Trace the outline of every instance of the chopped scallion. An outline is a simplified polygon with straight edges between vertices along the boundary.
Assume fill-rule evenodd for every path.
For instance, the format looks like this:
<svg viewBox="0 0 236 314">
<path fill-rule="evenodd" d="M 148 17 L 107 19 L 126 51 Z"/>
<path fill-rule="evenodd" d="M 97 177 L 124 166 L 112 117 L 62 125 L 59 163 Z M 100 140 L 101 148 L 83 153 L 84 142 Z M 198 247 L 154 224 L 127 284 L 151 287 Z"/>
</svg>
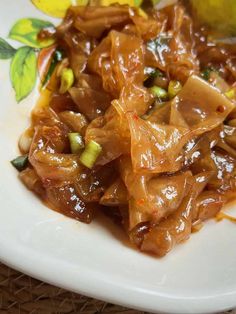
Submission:
<svg viewBox="0 0 236 314">
<path fill-rule="evenodd" d="M 145 67 L 144 69 L 144 73 L 145 77 L 144 84 L 145 87 L 149 88 L 154 85 L 155 85 L 154 82 L 155 78 L 160 78 L 164 77 L 164 75 L 159 69 L 151 67 Z"/>
<path fill-rule="evenodd" d="M 48 82 L 52 75 L 54 70 L 55 70 L 56 66 L 58 63 L 58 62 L 62 61 L 63 57 L 63 52 L 59 50 L 56 50 L 55 52 L 52 60 L 47 73 L 42 83 L 43 86 Z"/>
<path fill-rule="evenodd" d="M 209 81 L 210 77 L 211 77 L 211 73 L 213 72 L 217 72 L 218 73 L 217 69 L 215 69 L 215 68 L 211 66 L 212 67 L 206 67 L 201 73 L 202 78 L 207 81 Z"/>
<path fill-rule="evenodd" d="M 102 151 L 102 149 L 101 145 L 96 142 L 92 140 L 86 144 L 85 148 L 80 157 L 80 162 L 86 167 L 91 169 L 94 165 L 98 157 Z"/>
<path fill-rule="evenodd" d="M 180 82 L 178 81 L 171 80 L 169 83 L 168 88 L 168 94 L 170 99 L 174 98 L 180 91 L 182 88 L 182 86 Z"/>
<path fill-rule="evenodd" d="M 150 88 L 151 93 L 156 97 L 162 100 L 164 100 L 168 98 L 168 94 L 166 90 L 158 86 L 154 86 Z"/>
<path fill-rule="evenodd" d="M 159 77 L 163 77 L 164 75 L 159 69 L 151 67 L 145 67 L 144 70 L 144 75 L 147 76 L 147 79 Z"/>
<path fill-rule="evenodd" d="M 235 97 L 235 89 L 233 88 L 231 89 L 229 89 L 226 93 L 225 91 L 225 96 L 226 96 L 230 99 L 236 98 Z"/>
<path fill-rule="evenodd" d="M 73 69 L 68 68 L 64 68 L 62 71 L 61 76 L 61 83 L 59 91 L 62 94 L 66 93 L 73 84 L 74 82 L 74 74 L 72 70 Z"/>
<path fill-rule="evenodd" d="M 20 156 L 11 161 L 11 163 L 18 171 L 22 171 L 27 167 L 28 163 L 28 155 L 22 155 L 24 156 Z"/>
<path fill-rule="evenodd" d="M 68 136 L 70 144 L 71 152 L 74 154 L 76 154 L 80 152 L 84 147 L 84 142 L 82 136 L 78 133 L 68 133 Z"/>
</svg>

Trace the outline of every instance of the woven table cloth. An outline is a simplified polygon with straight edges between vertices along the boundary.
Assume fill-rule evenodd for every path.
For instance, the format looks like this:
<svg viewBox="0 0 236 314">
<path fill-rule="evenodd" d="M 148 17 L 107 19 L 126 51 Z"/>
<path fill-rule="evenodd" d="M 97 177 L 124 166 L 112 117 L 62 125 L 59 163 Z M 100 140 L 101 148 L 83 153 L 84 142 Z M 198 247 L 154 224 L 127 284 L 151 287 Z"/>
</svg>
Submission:
<svg viewBox="0 0 236 314">
<path fill-rule="evenodd" d="M 91 314 L 105 313 L 128 314 L 143 314 L 147 312 L 133 310 L 120 306 L 89 298 L 51 285 L 32 278 L 24 274 L 12 269 L 1 263 L 0 264 L 0 314 L 62 314 L 66 313 L 70 314 L 74 313 Z M 236 310 L 225 312 L 226 313 L 236 314 Z"/>
</svg>

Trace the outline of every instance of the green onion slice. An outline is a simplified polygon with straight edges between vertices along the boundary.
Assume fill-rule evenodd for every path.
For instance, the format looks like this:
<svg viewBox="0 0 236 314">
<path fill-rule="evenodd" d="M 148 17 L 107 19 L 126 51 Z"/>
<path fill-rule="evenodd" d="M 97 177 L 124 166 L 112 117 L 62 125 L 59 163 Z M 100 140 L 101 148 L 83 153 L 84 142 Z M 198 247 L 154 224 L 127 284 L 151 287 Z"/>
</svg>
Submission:
<svg viewBox="0 0 236 314">
<path fill-rule="evenodd" d="M 76 154 L 80 152 L 84 147 L 84 142 L 82 136 L 78 133 L 68 133 L 68 136 L 70 144 L 71 152 L 74 154 Z"/>
<path fill-rule="evenodd" d="M 71 68 L 65 68 L 62 70 L 61 77 L 61 83 L 59 91 L 62 94 L 66 93 L 72 86 L 74 82 L 74 74 Z"/>
<path fill-rule="evenodd" d="M 225 96 L 226 96 L 230 99 L 234 99 L 235 97 L 235 89 L 231 88 L 233 89 L 229 89 L 226 93 L 225 91 Z"/>
<path fill-rule="evenodd" d="M 45 86 L 46 84 L 50 79 L 55 69 L 57 64 L 58 64 L 58 62 L 62 61 L 63 57 L 63 52 L 59 50 L 56 50 L 55 52 L 52 60 L 47 73 L 44 79 L 43 78 L 42 86 Z"/>
<path fill-rule="evenodd" d="M 93 167 L 98 157 L 102 151 L 102 149 L 101 145 L 96 142 L 92 140 L 86 144 L 85 148 L 80 157 L 80 162 L 85 166 L 90 169 Z"/>
<path fill-rule="evenodd" d="M 151 67 L 145 67 L 144 70 L 144 74 L 150 77 L 154 78 L 158 77 L 162 77 L 164 76 L 162 72 L 158 69 Z"/>
<path fill-rule="evenodd" d="M 166 90 L 158 86 L 154 86 L 150 88 L 151 93 L 156 97 L 160 99 L 164 100 L 168 98 L 168 94 Z"/>
<path fill-rule="evenodd" d="M 181 83 L 178 81 L 171 80 L 169 83 L 168 88 L 168 94 L 170 99 L 174 98 L 177 94 L 181 91 L 182 87 Z"/>
<path fill-rule="evenodd" d="M 27 167 L 28 163 L 28 155 L 22 155 L 24 156 L 20 156 L 11 161 L 11 163 L 18 171 L 22 171 Z"/>
<path fill-rule="evenodd" d="M 217 69 L 216 69 L 213 67 L 206 67 L 206 68 L 202 70 L 201 75 L 204 80 L 209 81 L 210 77 L 211 77 L 211 73 L 214 72 L 218 73 Z"/>
</svg>

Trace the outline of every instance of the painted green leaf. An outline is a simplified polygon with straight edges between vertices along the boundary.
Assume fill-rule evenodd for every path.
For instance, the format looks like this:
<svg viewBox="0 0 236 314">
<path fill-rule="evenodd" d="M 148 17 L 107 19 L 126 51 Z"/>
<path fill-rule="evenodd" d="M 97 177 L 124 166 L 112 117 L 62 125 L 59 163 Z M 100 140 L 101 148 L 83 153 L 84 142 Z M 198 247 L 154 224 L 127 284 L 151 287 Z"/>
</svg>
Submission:
<svg viewBox="0 0 236 314">
<path fill-rule="evenodd" d="M 7 43 L 4 39 L 0 38 L 0 59 L 8 59 L 13 57 L 16 51 L 12 46 Z"/>
<path fill-rule="evenodd" d="M 12 85 L 14 89 L 16 94 L 16 99 L 18 103 L 27 96 L 31 92 L 34 87 L 36 81 L 37 73 L 37 60 L 35 50 L 29 47 L 20 47 L 17 51 L 12 60 L 10 70 L 10 74 Z"/>
<path fill-rule="evenodd" d="M 9 34 L 9 38 L 16 40 L 25 44 L 31 47 L 37 48 L 41 48 L 46 47 L 52 44 L 55 41 L 52 39 L 40 41 L 39 41 L 37 37 L 38 37 L 38 33 L 44 28 L 54 27 L 52 23 L 38 19 L 32 18 L 25 18 L 18 21 L 17 21 L 15 25 L 12 28 Z"/>
</svg>

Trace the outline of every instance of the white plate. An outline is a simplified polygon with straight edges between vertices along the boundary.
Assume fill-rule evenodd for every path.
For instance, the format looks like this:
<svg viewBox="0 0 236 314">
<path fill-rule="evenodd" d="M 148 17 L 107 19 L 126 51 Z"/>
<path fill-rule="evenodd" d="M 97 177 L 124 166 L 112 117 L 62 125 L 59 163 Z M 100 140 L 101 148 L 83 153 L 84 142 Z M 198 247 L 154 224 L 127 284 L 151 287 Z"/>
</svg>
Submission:
<svg viewBox="0 0 236 314">
<path fill-rule="evenodd" d="M 93 297 L 139 309 L 155 312 L 159 311 L 171 313 L 209 313 L 231 308 L 236 306 L 236 226 L 229 222 L 216 223 L 212 221 L 206 224 L 200 232 L 192 235 L 190 240 L 186 244 L 180 245 L 166 257 L 161 259 L 156 259 L 140 253 L 129 247 L 120 230 L 111 226 L 110 220 L 102 219 L 89 225 L 78 223 L 48 209 L 18 181 L 16 171 L 8 162 L 18 154 L 17 147 L 17 139 L 28 123 L 29 110 L 34 103 L 36 95 L 32 95 L 20 104 L 16 104 L 9 80 L 9 61 L 0 61 L 0 205 L 0 257 L 1 261 L 32 276 L 59 286 Z M 6 38 L 9 31 L 14 22 L 21 17 L 37 17 L 48 18 L 36 10 L 29 0 L 1 1 L 0 8 L 0 36 Z"/>
</svg>

